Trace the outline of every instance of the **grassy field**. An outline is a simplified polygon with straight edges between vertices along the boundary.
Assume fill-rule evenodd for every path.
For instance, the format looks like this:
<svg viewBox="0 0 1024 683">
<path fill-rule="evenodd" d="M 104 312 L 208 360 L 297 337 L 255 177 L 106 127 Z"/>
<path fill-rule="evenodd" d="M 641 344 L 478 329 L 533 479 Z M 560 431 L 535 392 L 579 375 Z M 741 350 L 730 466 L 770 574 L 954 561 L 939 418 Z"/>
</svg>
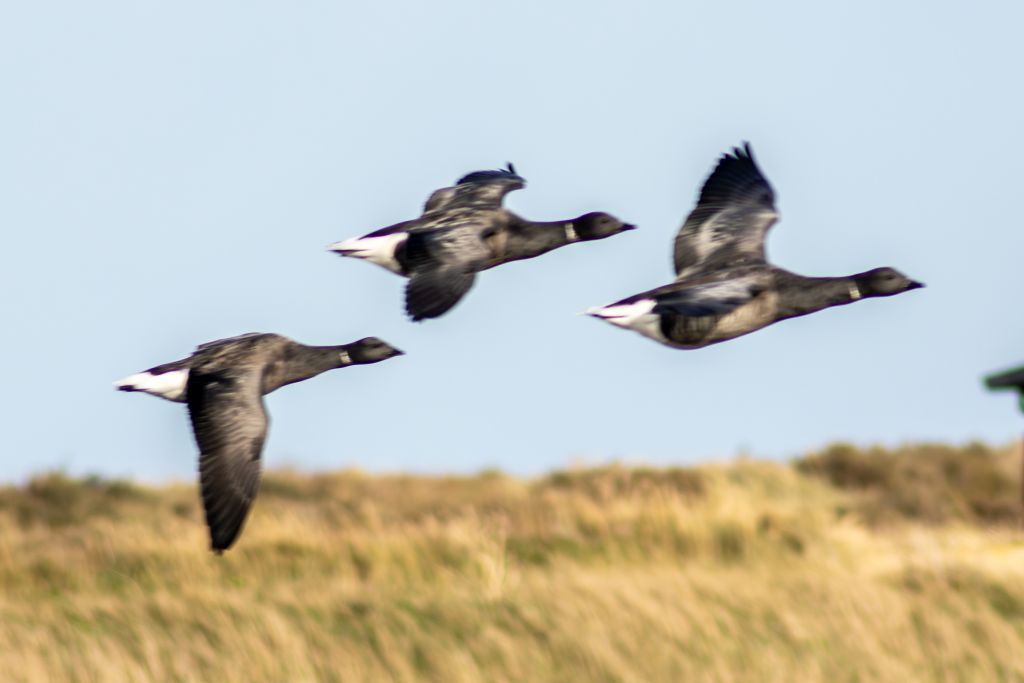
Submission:
<svg viewBox="0 0 1024 683">
<path fill-rule="evenodd" d="M 565 471 L 528 481 L 491 473 L 465 478 L 272 473 L 267 478 L 247 528 L 236 548 L 219 558 L 209 554 L 194 484 L 155 488 L 46 474 L 21 487 L 0 490 L 0 681 L 866 681 L 1024 681 L 1024 538 L 1018 525 L 1018 453 L 975 445 L 955 448 L 923 445 L 888 451 L 836 446 L 788 465 L 745 461 L 683 469 L 602 468 Z"/>
</svg>

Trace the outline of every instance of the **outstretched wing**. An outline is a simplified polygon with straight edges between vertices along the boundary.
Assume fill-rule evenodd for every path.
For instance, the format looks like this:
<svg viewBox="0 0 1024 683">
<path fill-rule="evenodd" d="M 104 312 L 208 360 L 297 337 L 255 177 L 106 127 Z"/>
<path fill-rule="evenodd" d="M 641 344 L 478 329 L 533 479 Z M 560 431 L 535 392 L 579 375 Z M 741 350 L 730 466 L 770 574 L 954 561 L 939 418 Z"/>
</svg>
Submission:
<svg viewBox="0 0 1024 683">
<path fill-rule="evenodd" d="M 257 367 L 221 368 L 201 361 L 191 369 L 186 389 L 186 396 L 194 435 L 201 454 L 199 463 L 201 492 L 211 542 L 211 549 L 219 553 L 230 547 L 239 535 L 259 487 L 261 472 L 261 454 L 269 422 L 262 400 L 260 372 Z"/>
<path fill-rule="evenodd" d="M 732 279 L 714 282 L 688 285 L 680 282 L 663 288 L 652 297 L 656 301 L 653 313 L 669 312 L 686 317 L 721 316 L 749 302 L 764 290 L 763 279 L 756 274 L 752 274 Z"/>
<path fill-rule="evenodd" d="M 510 162 L 506 169 L 490 170 L 472 172 L 460 178 L 455 186 L 437 190 L 429 197 L 423 213 L 443 211 L 458 207 L 471 206 L 478 208 L 500 209 L 505 194 L 525 187 L 525 179 L 518 175 Z"/>
<path fill-rule="evenodd" d="M 219 347 L 245 340 L 253 340 L 264 337 L 268 338 L 276 336 L 270 333 L 251 332 L 199 344 L 196 348 L 196 353 L 207 351 L 216 347 Z"/>
<path fill-rule="evenodd" d="M 410 278 L 406 288 L 405 304 L 407 313 L 413 321 L 439 317 L 454 307 L 469 290 L 475 280 L 475 271 L 451 265 L 446 265 L 417 271 Z"/>
<path fill-rule="evenodd" d="M 423 211 L 424 214 L 439 210 L 448 205 L 456 195 L 456 187 L 446 187 L 434 191 L 426 202 Z"/>
<path fill-rule="evenodd" d="M 411 275 L 406 290 L 406 311 L 413 320 L 438 317 L 452 308 L 472 286 L 476 274 L 493 256 L 487 240 L 494 236 L 501 211 L 501 204 L 506 193 L 525 187 L 525 180 L 516 173 L 512 164 L 505 169 L 472 172 L 459 179 L 456 186 L 435 191 L 427 203 L 425 213 L 410 230 L 405 247 L 405 255 Z"/>
<path fill-rule="evenodd" d="M 472 221 L 452 227 L 410 232 L 406 247 L 406 252 L 412 274 L 406 288 L 406 311 L 414 321 L 440 316 L 452 308 L 472 286 L 476 272 L 482 268 L 491 254 L 484 237 L 486 230 Z"/>
<path fill-rule="evenodd" d="M 462 177 L 457 181 L 457 185 L 473 183 L 481 183 L 497 181 L 515 181 L 523 185 L 525 181 L 516 171 L 512 163 L 508 161 L 506 168 L 489 170 L 476 171 L 469 173 Z"/>
<path fill-rule="evenodd" d="M 687 278 L 735 266 L 766 263 L 765 240 L 767 230 L 778 220 L 773 189 L 755 163 L 749 143 L 744 143 L 743 148 L 737 148 L 721 157 L 716 167 L 704 184 L 696 207 L 688 216 L 676 237 L 674 248 L 674 266 L 678 278 Z"/>
</svg>

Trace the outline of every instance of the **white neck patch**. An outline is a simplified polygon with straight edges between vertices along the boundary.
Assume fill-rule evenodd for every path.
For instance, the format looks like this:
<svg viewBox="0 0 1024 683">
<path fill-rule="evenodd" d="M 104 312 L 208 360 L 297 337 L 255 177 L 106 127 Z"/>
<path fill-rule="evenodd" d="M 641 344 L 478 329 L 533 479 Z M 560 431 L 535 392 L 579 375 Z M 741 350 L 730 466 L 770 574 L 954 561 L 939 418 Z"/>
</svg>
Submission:
<svg viewBox="0 0 1024 683">
<path fill-rule="evenodd" d="M 566 237 L 570 242 L 578 240 L 579 238 L 577 233 L 572 222 L 570 222 L 565 224 L 565 233 Z"/>
<path fill-rule="evenodd" d="M 351 357 L 345 349 L 342 349 L 339 353 L 340 360 L 343 364 L 347 365 L 352 363 Z"/>
<path fill-rule="evenodd" d="M 849 294 L 852 301 L 859 300 L 862 296 L 858 286 L 855 282 L 851 281 L 849 284 Z"/>
</svg>

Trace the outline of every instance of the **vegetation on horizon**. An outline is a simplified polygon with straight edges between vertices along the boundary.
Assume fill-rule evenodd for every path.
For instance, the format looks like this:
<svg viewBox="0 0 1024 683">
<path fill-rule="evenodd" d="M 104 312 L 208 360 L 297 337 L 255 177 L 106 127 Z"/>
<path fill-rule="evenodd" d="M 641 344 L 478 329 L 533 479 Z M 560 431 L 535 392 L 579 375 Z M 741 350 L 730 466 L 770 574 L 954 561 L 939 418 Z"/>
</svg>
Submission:
<svg viewBox="0 0 1024 683">
<path fill-rule="evenodd" d="M 0 665 L 5 680 L 489 681 L 1024 680 L 1024 546 L 1019 530 L 1019 452 L 972 446 L 915 445 L 890 450 L 834 445 L 789 465 L 752 461 L 684 468 L 604 467 L 561 471 L 530 481 L 490 472 L 468 477 L 372 476 L 352 471 L 310 475 L 269 473 L 239 546 L 218 558 L 209 553 L 195 486 L 154 487 L 51 473 L 0 491 Z"/>
</svg>

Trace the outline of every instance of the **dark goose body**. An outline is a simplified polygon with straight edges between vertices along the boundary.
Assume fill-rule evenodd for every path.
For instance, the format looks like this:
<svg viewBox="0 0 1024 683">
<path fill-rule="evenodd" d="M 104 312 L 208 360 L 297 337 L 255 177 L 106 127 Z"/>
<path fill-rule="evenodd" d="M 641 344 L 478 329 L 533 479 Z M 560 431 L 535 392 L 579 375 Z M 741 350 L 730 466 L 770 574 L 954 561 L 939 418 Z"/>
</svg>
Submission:
<svg viewBox="0 0 1024 683">
<path fill-rule="evenodd" d="M 806 277 L 776 267 L 766 260 L 765 235 L 778 219 L 774 192 L 757 166 L 748 144 L 722 157 L 704 185 L 696 208 L 690 213 L 675 240 L 673 259 L 677 277 L 673 283 L 603 306 L 589 309 L 587 313 L 617 326 L 633 330 L 668 346 L 685 349 L 701 348 L 759 330 L 776 322 L 871 297 L 889 296 L 924 286 L 891 268 L 879 268 L 849 276 L 835 277 Z"/>
<path fill-rule="evenodd" d="M 284 386 L 310 378 L 329 370 L 359 364 L 375 363 L 401 354 L 399 350 L 376 338 L 368 338 L 349 344 L 334 346 L 307 346 L 276 334 L 252 333 L 200 345 L 190 357 L 155 367 L 116 383 L 117 388 L 124 391 L 139 391 L 187 404 L 194 434 L 200 453 L 199 465 L 201 493 L 213 551 L 221 552 L 232 545 L 240 533 L 258 489 L 261 475 L 261 455 L 270 422 L 262 397 Z"/>
<path fill-rule="evenodd" d="M 604 238 L 634 228 L 607 213 L 593 212 L 565 221 L 537 222 L 526 220 L 502 207 L 503 196 L 526 185 L 510 165 L 508 169 L 474 172 L 460 179 L 455 186 L 438 190 L 431 195 L 420 218 L 386 227 L 363 236 L 331 245 L 329 249 L 341 255 L 364 259 L 410 279 L 406 293 L 406 310 L 413 320 L 437 317 L 451 309 L 471 287 L 476 273 L 508 262 L 535 257 L 568 244 Z"/>
</svg>

